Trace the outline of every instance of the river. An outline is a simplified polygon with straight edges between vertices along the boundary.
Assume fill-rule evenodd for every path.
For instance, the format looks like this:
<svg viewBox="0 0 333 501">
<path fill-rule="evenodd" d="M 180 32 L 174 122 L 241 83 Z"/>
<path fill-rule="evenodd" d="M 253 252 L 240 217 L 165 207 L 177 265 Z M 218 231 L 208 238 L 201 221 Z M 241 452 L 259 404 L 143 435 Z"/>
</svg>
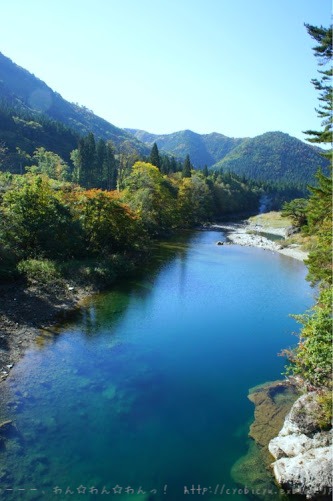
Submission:
<svg viewBox="0 0 333 501">
<path fill-rule="evenodd" d="M 226 499 L 226 489 L 237 488 L 230 472 L 233 464 L 246 452 L 248 445 L 248 428 L 253 418 L 253 406 L 247 398 L 249 388 L 267 381 L 279 379 L 286 361 L 276 354 L 298 340 L 291 334 L 299 328 L 289 314 L 302 312 L 313 303 L 313 292 L 305 280 L 306 269 L 302 262 L 268 251 L 233 245 L 216 246 L 216 241 L 226 239 L 221 231 L 191 232 L 159 245 L 149 267 L 134 278 L 123 280 L 110 291 L 91 298 L 82 311 L 65 324 L 40 335 L 35 345 L 13 369 L 5 385 L 6 407 L 1 411 L 3 419 L 13 418 L 19 432 L 12 431 L 1 454 L 0 489 L 4 498 L 37 500 L 114 498 L 119 499 L 178 501 L 188 495 L 213 500 Z M 247 498 L 238 493 L 234 498 L 238 501 Z"/>
</svg>

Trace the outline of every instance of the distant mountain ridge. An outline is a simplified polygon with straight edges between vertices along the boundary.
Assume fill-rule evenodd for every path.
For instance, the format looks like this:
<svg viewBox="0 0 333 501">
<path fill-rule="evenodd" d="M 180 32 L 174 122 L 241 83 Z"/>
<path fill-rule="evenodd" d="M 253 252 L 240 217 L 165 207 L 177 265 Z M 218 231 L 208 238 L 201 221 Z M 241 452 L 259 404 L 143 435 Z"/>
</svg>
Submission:
<svg viewBox="0 0 333 501">
<path fill-rule="evenodd" d="M 319 168 L 326 170 L 329 164 L 328 160 L 321 155 L 322 150 L 314 146 L 306 144 L 294 137 L 282 132 L 268 132 L 247 140 L 243 142 L 219 162 L 212 167 L 216 169 L 222 168 L 222 170 L 231 171 L 241 176 L 243 175 L 249 178 L 262 181 L 278 180 L 279 181 L 304 185 L 313 183 L 315 174 Z"/>
<path fill-rule="evenodd" d="M 210 167 L 219 161 L 245 140 L 245 138 L 231 138 L 215 132 L 208 134 L 201 135 L 190 130 L 186 130 L 168 134 L 161 135 L 153 134 L 142 130 L 125 128 L 125 130 L 133 135 L 139 140 L 151 147 L 155 141 L 158 148 L 177 157 L 183 159 L 189 153 L 193 165 L 197 168 L 206 166 Z"/>
<path fill-rule="evenodd" d="M 280 131 L 268 132 L 253 138 L 230 138 L 219 133 L 215 133 L 201 135 L 189 130 L 181 131 L 170 134 L 158 135 L 135 129 L 125 129 L 150 147 L 155 142 L 159 149 L 184 159 L 188 153 L 195 168 L 201 168 L 205 165 L 212 169 L 221 169 L 234 172 L 239 175 L 263 181 L 279 181 L 305 185 L 314 181 L 314 176 L 319 167 L 325 170 L 329 162 L 321 156 L 322 150 L 314 146 L 304 143 L 298 139 Z"/>
<path fill-rule="evenodd" d="M 43 114 L 52 119 L 60 122 L 82 135 L 93 132 L 97 138 L 113 141 L 115 145 L 122 146 L 125 152 L 135 151 L 141 154 L 148 154 L 148 148 L 123 129 L 117 127 L 95 114 L 86 108 L 67 101 L 58 93 L 53 91 L 48 85 L 25 69 L 17 65 L 7 57 L 0 52 L 0 100 L 24 112 L 32 112 L 38 114 Z"/>
</svg>

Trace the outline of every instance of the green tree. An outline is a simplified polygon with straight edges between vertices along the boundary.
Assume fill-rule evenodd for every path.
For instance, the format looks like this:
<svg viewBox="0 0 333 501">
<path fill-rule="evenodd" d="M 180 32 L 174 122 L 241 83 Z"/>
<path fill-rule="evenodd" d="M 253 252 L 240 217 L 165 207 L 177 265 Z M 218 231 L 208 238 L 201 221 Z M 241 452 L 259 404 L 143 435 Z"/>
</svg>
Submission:
<svg viewBox="0 0 333 501">
<path fill-rule="evenodd" d="M 70 179 L 70 170 L 68 164 L 58 155 L 50 151 L 46 151 L 44 147 L 40 147 L 35 150 L 32 159 L 36 164 L 32 166 L 27 168 L 26 170 L 39 174 L 45 174 L 49 177 L 57 180 L 66 181 Z"/>
<path fill-rule="evenodd" d="M 150 163 L 155 166 L 160 170 L 161 170 L 161 160 L 158 148 L 156 143 L 154 143 L 151 150 L 149 158 L 149 163 Z"/>
<path fill-rule="evenodd" d="M 191 176 L 191 164 L 190 157 L 187 153 L 185 160 L 184 161 L 182 173 L 182 177 L 185 178 L 190 178 Z"/>
<path fill-rule="evenodd" d="M 92 189 L 72 193 L 71 198 L 71 203 L 74 219 L 79 222 L 82 229 L 86 250 L 89 255 L 104 256 L 117 252 L 122 252 L 130 250 L 140 246 L 142 230 L 135 215 L 128 206 L 122 203 L 119 198 L 119 194 L 115 192 L 108 192 L 97 189 Z"/>
<path fill-rule="evenodd" d="M 317 246 L 309 255 L 307 263 L 309 270 L 309 278 L 313 284 L 320 281 L 324 284 L 332 284 L 332 269 L 331 254 L 332 232 L 332 170 L 329 176 L 325 176 L 320 170 L 317 175 L 317 186 L 310 187 L 311 194 L 308 205 L 307 212 L 309 231 L 317 237 Z M 312 81 L 316 89 L 320 92 L 319 101 L 318 115 L 322 120 L 322 130 L 318 131 L 307 131 L 306 133 L 311 136 L 308 141 L 316 143 L 331 144 L 332 136 L 332 44 L 332 26 L 329 28 L 317 27 L 310 25 L 306 25 L 307 30 L 310 35 L 317 43 L 313 50 L 319 61 L 319 67 L 328 66 L 330 67 L 323 71 L 318 71 L 321 76 L 320 80 L 316 79 Z M 332 160 L 332 150 L 328 150 L 324 155 Z"/>
<path fill-rule="evenodd" d="M 331 144 L 332 140 L 332 67 L 331 63 L 332 59 L 332 25 L 328 28 L 312 26 L 313 25 L 305 24 L 306 28 L 309 34 L 318 44 L 313 49 L 321 67 L 329 65 L 329 68 L 323 71 L 318 71 L 320 75 L 320 79 L 313 79 L 312 82 L 314 86 L 320 93 L 319 99 L 320 103 L 317 112 L 322 121 L 323 130 L 318 131 L 309 130 L 304 133 L 311 136 L 307 141 L 314 143 L 324 143 Z"/>
<path fill-rule="evenodd" d="M 155 236 L 168 233 L 176 226 L 177 214 L 175 207 L 175 200 L 174 189 L 167 180 L 156 167 L 149 163 L 141 162 L 136 162 L 129 177 L 126 180 L 126 189 L 123 195 L 125 200 L 140 218 L 146 230 L 151 236 Z"/>
<path fill-rule="evenodd" d="M 295 199 L 289 202 L 285 202 L 282 208 L 282 217 L 290 217 L 292 220 L 294 225 L 299 228 L 307 224 L 307 214 L 308 200 L 303 198 Z"/>
<path fill-rule="evenodd" d="M 183 227 L 190 227 L 201 222 L 210 220 L 212 218 L 213 206 L 212 194 L 206 181 L 200 173 L 195 172 L 191 177 L 182 178 L 178 194 L 178 204 L 180 216 L 180 225 Z"/>
<path fill-rule="evenodd" d="M 296 375 L 300 376 L 311 385 L 318 388 L 322 386 L 329 387 L 331 383 L 332 371 L 332 315 L 331 311 L 332 299 L 332 291 L 330 288 L 322 291 L 315 306 L 308 312 L 302 315 L 295 315 L 294 317 L 303 327 L 299 336 L 300 338 L 297 348 L 294 350 L 285 350 L 283 353 L 288 356 L 291 366 L 288 371 Z"/>
<path fill-rule="evenodd" d="M 86 137 L 79 139 L 78 154 L 77 162 L 78 168 L 78 183 L 87 188 L 96 186 L 96 171 L 95 173 L 96 165 L 96 146 L 95 139 L 93 133 L 89 133 Z"/>
<path fill-rule="evenodd" d="M 96 145 L 96 163 L 94 179 L 95 182 L 94 185 L 95 188 L 106 188 L 106 158 L 107 154 L 106 143 L 103 139 L 99 139 Z"/>
<path fill-rule="evenodd" d="M 114 148 L 112 143 L 109 139 L 106 144 L 105 172 L 104 176 L 106 180 L 106 188 L 108 191 L 117 189 L 118 167 L 118 163 L 115 157 Z"/>
<path fill-rule="evenodd" d="M 20 259 L 35 258 L 39 257 L 48 258 L 70 257 L 74 243 L 76 230 L 72 223 L 70 210 L 52 188 L 48 178 L 44 176 L 28 176 L 21 187 L 14 186 L 4 194 L 1 210 L 1 226 L 0 231 L 1 239 L 5 246 L 10 248 L 15 255 Z"/>
<path fill-rule="evenodd" d="M 310 313 L 295 317 L 303 326 L 297 348 L 286 353 L 291 363 L 289 371 L 299 376 L 310 385 L 320 389 L 332 387 L 332 258 L 331 254 L 332 234 L 332 180 L 319 171 L 317 175 L 318 185 L 310 188 L 311 194 L 306 211 L 309 233 L 316 236 L 316 247 L 310 254 L 306 263 L 309 269 L 308 279 L 314 284 L 319 284 L 320 293 L 316 304 Z M 332 89 L 330 84 L 332 72 L 331 64 L 332 56 L 332 27 L 327 29 L 306 25 L 309 34 L 318 44 L 314 49 L 315 54 L 319 59 L 320 66 L 330 64 L 330 69 L 319 72 L 322 76 L 320 81 L 313 80 L 316 89 L 320 91 L 318 115 L 322 118 L 322 131 L 306 131 L 311 136 L 309 141 L 317 143 L 326 143 L 331 141 L 332 121 Z M 332 150 L 325 155 L 332 158 Z"/>
<path fill-rule="evenodd" d="M 209 174 L 208 168 L 206 164 L 203 169 L 203 173 L 204 177 L 205 177 L 207 178 Z"/>
</svg>

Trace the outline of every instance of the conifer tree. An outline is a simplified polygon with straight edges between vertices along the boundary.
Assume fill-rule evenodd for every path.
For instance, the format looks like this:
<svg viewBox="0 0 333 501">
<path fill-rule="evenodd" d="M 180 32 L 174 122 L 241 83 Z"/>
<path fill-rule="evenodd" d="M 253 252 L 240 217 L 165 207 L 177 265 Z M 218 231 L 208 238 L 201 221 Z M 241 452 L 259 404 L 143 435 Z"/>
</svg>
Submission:
<svg viewBox="0 0 333 501">
<path fill-rule="evenodd" d="M 94 186 L 94 178 L 96 163 L 96 146 L 95 139 L 93 133 L 89 133 L 86 137 L 80 139 L 78 149 L 79 176 L 79 182 L 82 186 L 86 187 L 90 187 Z"/>
<path fill-rule="evenodd" d="M 149 163 L 150 163 L 155 166 L 160 170 L 161 170 L 161 161 L 158 148 L 156 143 L 154 143 L 151 151 L 149 159 Z"/>
<path fill-rule="evenodd" d="M 100 188 L 105 188 L 106 180 L 105 173 L 106 151 L 106 144 L 104 140 L 103 139 L 99 139 L 96 146 L 96 168 L 95 177 L 96 185 L 93 187 Z"/>
<path fill-rule="evenodd" d="M 117 190 L 117 180 L 118 174 L 117 161 L 114 154 L 114 150 L 112 142 L 108 141 L 106 144 L 106 154 L 105 169 L 106 189 L 110 191 L 111 190 Z"/>
<path fill-rule="evenodd" d="M 308 224 L 310 232 L 316 235 L 318 243 L 315 250 L 310 253 L 308 261 L 309 273 L 309 279 L 314 283 L 320 281 L 323 283 L 332 283 L 331 245 L 332 239 L 332 179 L 331 172 L 328 177 L 319 171 L 317 174 L 317 186 L 309 188 L 312 194 L 309 200 L 307 211 Z M 329 28 L 317 27 L 310 25 L 305 25 L 310 36 L 318 42 L 318 45 L 313 48 L 315 55 L 319 60 L 319 66 L 324 66 L 329 65 L 328 69 L 318 72 L 321 76 L 321 80 L 315 79 L 311 81 L 320 93 L 319 99 L 320 103 L 317 112 L 322 121 L 323 130 L 317 131 L 310 130 L 305 132 L 311 137 L 307 140 L 314 143 L 331 144 L 332 138 L 332 113 L 333 109 L 332 104 L 332 26 Z M 332 149 L 323 154 L 332 160 Z"/>
<path fill-rule="evenodd" d="M 187 155 L 184 162 L 182 172 L 182 176 L 183 178 L 187 178 L 191 177 L 191 166 L 190 157 L 187 153 Z"/>
</svg>

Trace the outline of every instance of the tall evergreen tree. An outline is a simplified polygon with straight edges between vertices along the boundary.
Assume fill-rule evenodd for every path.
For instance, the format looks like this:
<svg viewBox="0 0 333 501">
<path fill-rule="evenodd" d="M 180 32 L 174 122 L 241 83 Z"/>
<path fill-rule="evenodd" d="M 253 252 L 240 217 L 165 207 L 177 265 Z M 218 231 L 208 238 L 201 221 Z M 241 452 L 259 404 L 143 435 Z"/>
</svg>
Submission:
<svg viewBox="0 0 333 501">
<path fill-rule="evenodd" d="M 207 165 L 205 165 L 203 169 L 203 173 L 204 177 L 208 177 L 209 173 Z"/>
<path fill-rule="evenodd" d="M 150 163 L 155 166 L 160 170 L 161 170 L 161 159 L 160 157 L 158 148 L 156 143 L 154 143 L 152 147 L 149 159 L 149 163 Z"/>
<path fill-rule="evenodd" d="M 183 178 L 187 178 L 191 177 L 191 166 L 190 157 L 187 153 L 187 155 L 184 162 L 182 172 L 182 176 Z"/>
<path fill-rule="evenodd" d="M 106 148 L 106 144 L 104 140 L 103 139 L 99 139 L 96 146 L 96 163 L 95 180 L 96 182 L 95 187 L 101 188 L 105 188 L 106 182 L 105 170 L 106 156 L 107 155 Z"/>
<path fill-rule="evenodd" d="M 332 64 L 332 25 L 328 28 L 318 27 L 306 24 L 306 29 L 311 37 L 318 42 L 318 45 L 313 48 L 315 55 L 319 61 L 319 66 L 323 66 L 330 65 L 329 68 L 323 71 L 318 71 L 321 76 L 320 79 L 313 79 L 312 82 L 314 86 L 320 93 L 319 99 L 320 103 L 317 112 L 322 121 L 323 130 L 319 131 L 308 130 L 304 133 L 311 136 L 307 141 L 314 143 L 325 143 L 331 144 L 332 140 Z M 331 151 L 328 157 L 331 158 Z"/>
<path fill-rule="evenodd" d="M 308 261 L 309 273 L 309 279 L 313 282 L 332 283 L 331 243 L 332 239 L 332 175 L 326 176 L 321 172 L 318 172 L 317 177 L 318 186 L 309 188 L 312 194 L 309 201 L 307 210 L 308 222 L 310 232 L 316 235 L 318 243 L 315 250 L 310 253 Z M 322 120 L 322 130 L 318 131 L 305 131 L 310 137 L 308 141 L 316 143 L 331 144 L 332 138 L 332 113 L 333 109 L 332 102 L 332 26 L 328 28 L 318 27 L 310 25 L 306 25 L 307 30 L 311 37 L 319 44 L 313 48 L 315 55 L 319 60 L 319 66 L 324 66 L 329 65 L 328 69 L 318 72 L 321 76 L 321 80 L 315 79 L 311 81 L 320 93 L 319 99 L 320 103 L 317 111 L 318 115 Z M 332 160 L 332 149 L 323 154 Z"/>
<path fill-rule="evenodd" d="M 105 165 L 106 169 L 105 173 L 106 185 L 106 189 L 110 191 L 111 190 L 117 190 L 117 180 L 118 174 L 117 161 L 114 154 L 114 150 L 112 142 L 108 141 L 106 145 L 106 158 Z"/>
<path fill-rule="evenodd" d="M 161 167 L 160 169 L 163 174 L 169 174 L 171 171 L 171 164 L 170 159 L 167 155 L 163 155 L 161 158 Z"/>
<path fill-rule="evenodd" d="M 93 133 L 89 133 L 86 137 L 80 139 L 78 149 L 78 153 L 79 173 L 78 180 L 81 185 L 88 188 L 93 187 L 95 181 L 94 177 L 96 165 L 96 146 L 95 139 Z"/>
<path fill-rule="evenodd" d="M 170 162 L 170 173 L 174 173 L 177 172 L 178 168 L 176 159 L 172 156 Z"/>
</svg>

